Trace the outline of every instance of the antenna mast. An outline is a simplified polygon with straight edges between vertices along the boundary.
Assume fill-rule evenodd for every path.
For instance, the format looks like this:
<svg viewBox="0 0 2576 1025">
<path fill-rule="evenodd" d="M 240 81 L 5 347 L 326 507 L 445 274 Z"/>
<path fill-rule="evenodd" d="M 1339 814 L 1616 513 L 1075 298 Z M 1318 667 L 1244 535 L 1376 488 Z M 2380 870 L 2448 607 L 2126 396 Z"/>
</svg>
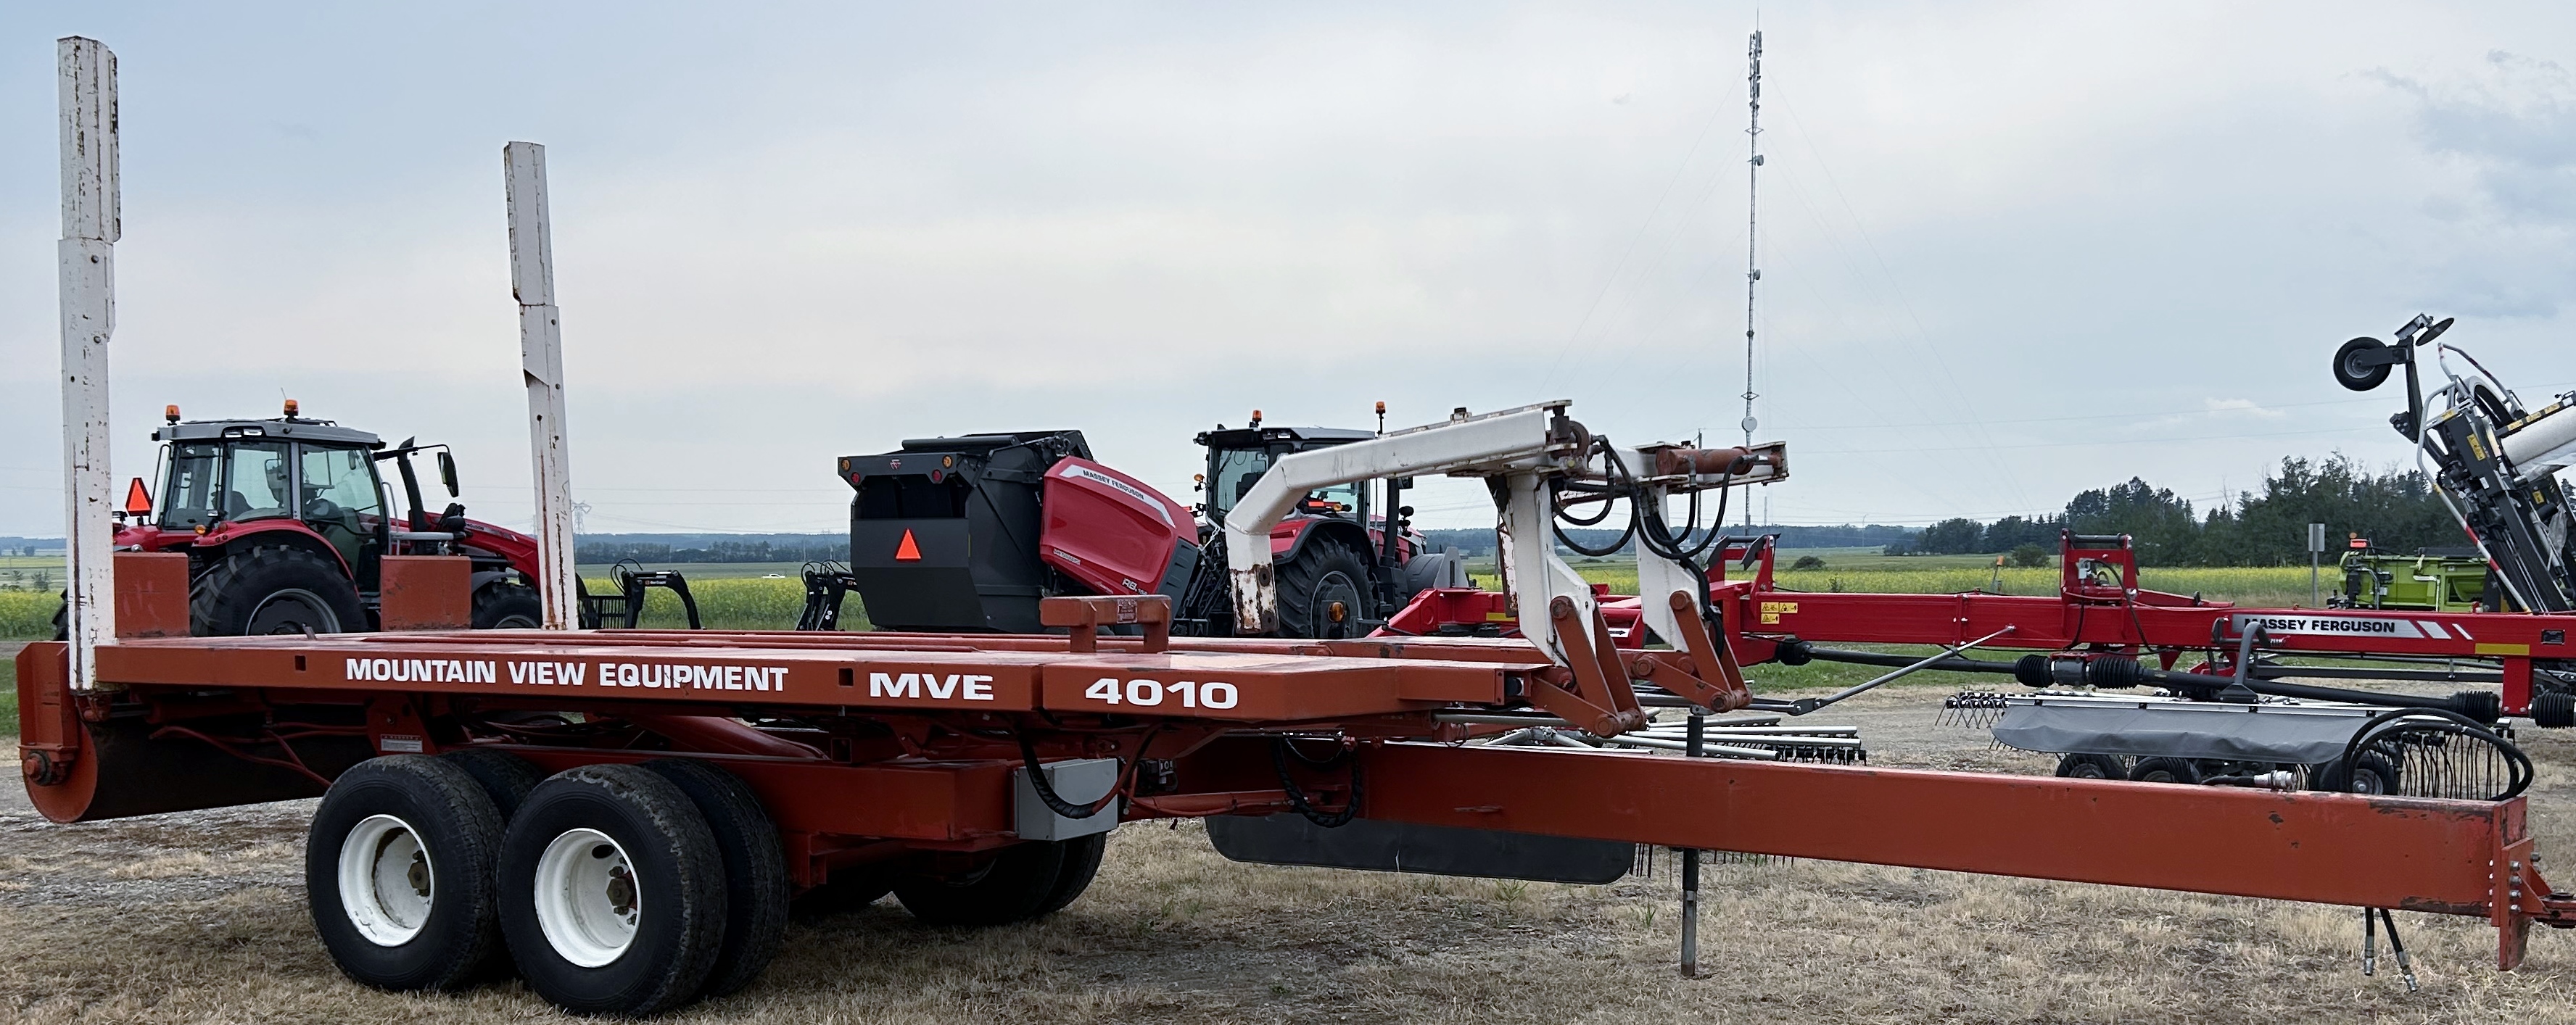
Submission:
<svg viewBox="0 0 2576 1025">
<path fill-rule="evenodd" d="M 1758 422 L 1754 415 L 1754 401 L 1758 396 L 1754 386 L 1755 310 L 1756 286 L 1762 276 L 1757 264 L 1758 170 L 1765 163 L 1757 142 L 1760 133 L 1762 33 L 1758 29 L 1750 35 L 1748 49 L 1748 215 L 1746 280 L 1747 290 L 1746 368 L 1743 418 L 1741 422 L 1745 445 L 1750 448 Z M 1746 526 L 1751 526 L 1753 517 L 1752 502 L 1746 501 L 1744 510 Z"/>
</svg>

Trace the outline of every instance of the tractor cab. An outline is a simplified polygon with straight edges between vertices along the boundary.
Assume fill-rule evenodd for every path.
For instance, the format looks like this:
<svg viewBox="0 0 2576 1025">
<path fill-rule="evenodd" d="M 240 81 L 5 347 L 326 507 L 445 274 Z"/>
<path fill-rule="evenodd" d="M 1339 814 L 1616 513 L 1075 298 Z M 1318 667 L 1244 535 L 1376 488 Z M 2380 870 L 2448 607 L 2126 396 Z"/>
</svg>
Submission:
<svg viewBox="0 0 2576 1025">
<path fill-rule="evenodd" d="M 291 399 L 279 419 L 182 421 L 175 405 L 152 437 L 161 444 L 158 503 L 141 478 L 131 483 L 115 541 L 120 549 L 189 554 L 191 560 L 193 632 L 219 634 L 311 629 L 318 633 L 368 629 L 374 617 L 385 555 L 463 555 L 471 558 L 477 625 L 534 626 L 541 616 L 527 614 L 535 593 L 511 579 L 535 568 L 534 540 L 524 535 L 465 519 L 463 505 L 451 502 L 437 515 L 426 511 L 412 455 L 431 451 L 451 500 L 458 494 L 454 459 L 443 446 L 387 445 L 378 435 L 301 415 Z M 377 464 L 390 462 L 396 467 L 408 509 L 403 511 Z"/>
<path fill-rule="evenodd" d="M 1225 513 L 1231 510 L 1279 457 L 1313 449 L 1341 445 L 1377 437 L 1366 430 L 1313 427 L 1263 427 L 1257 417 L 1250 427 L 1202 432 L 1194 440 L 1207 449 L 1204 511 L 1212 524 L 1222 524 Z M 1364 503 L 1365 484 L 1345 484 L 1317 490 L 1300 501 L 1297 512 L 1301 516 L 1336 516 L 1357 522 Z"/>
<path fill-rule="evenodd" d="M 1329 486 L 1309 493 L 1273 529 L 1269 540 L 1280 586 L 1282 615 L 1288 636 L 1356 637 L 1379 625 L 1424 587 L 1465 585 L 1463 561 L 1453 552 L 1432 553 L 1424 537 L 1410 529 L 1411 508 L 1402 504 L 1402 492 L 1413 484 L 1407 477 Z M 1202 530 L 1203 542 L 1214 543 L 1225 519 L 1276 461 L 1288 455 L 1375 439 L 1378 432 L 1341 428 L 1264 426 L 1257 410 L 1248 426 L 1230 429 L 1221 425 L 1194 438 L 1207 450 L 1201 510 L 1208 522 Z"/>
<path fill-rule="evenodd" d="M 163 500 L 150 524 L 162 532 L 204 536 L 229 527 L 236 531 L 262 521 L 297 521 L 320 537 L 368 588 L 375 556 L 384 550 L 387 501 L 373 458 L 385 443 L 375 434 L 291 416 L 273 420 L 173 421 L 153 435 L 164 444 Z"/>
</svg>

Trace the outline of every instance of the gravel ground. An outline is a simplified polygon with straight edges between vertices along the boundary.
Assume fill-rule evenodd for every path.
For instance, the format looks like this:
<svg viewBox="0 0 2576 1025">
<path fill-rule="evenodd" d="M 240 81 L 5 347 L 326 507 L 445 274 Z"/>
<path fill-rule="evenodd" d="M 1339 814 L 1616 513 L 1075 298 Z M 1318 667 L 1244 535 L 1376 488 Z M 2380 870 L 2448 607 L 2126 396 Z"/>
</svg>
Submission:
<svg viewBox="0 0 2576 1025">
<path fill-rule="evenodd" d="M 677 1020 L 974 1022 L 1431 1021 L 2139 1021 L 2575 1021 L 2576 939 L 2545 931 L 2533 937 L 2531 965 L 2510 976 L 2492 971 L 2492 931 L 2473 921 L 2402 915 L 2426 988 L 2410 995 L 2389 974 L 2364 979 L 2353 962 L 2358 926 L 2348 909 L 1825 863 L 1731 861 L 1710 869 L 1705 961 L 1715 978 L 1687 982 L 1672 974 L 1674 881 L 1668 867 L 1598 888 L 1239 866 L 1215 857 L 1195 824 L 1121 828 L 1098 883 L 1072 908 L 1040 924 L 978 931 L 922 929 L 889 900 L 859 912 L 797 922 L 778 965 L 750 992 L 685 1010 Z M 302 898 L 301 853 L 310 800 L 64 827 L 42 823 L 16 788 L 0 789 L 0 1019 L 31 1021 L 367 1021 L 518 1022 L 559 1017 L 511 980 L 448 996 L 382 995 L 342 981 L 312 937 Z M 1874 764 L 2045 774 L 2053 759 L 1994 748 L 1982 732 L 1935 724 L 1943 687 L 1902 687 L 1868 694 L 1815 718 L 1860 726 Z M 2533 806 L 2544 849 L 2576 849 L 2565 823 L 2576 744 L 2526 729 L 2526 745 L 2543 767 Z"/>
</svg>

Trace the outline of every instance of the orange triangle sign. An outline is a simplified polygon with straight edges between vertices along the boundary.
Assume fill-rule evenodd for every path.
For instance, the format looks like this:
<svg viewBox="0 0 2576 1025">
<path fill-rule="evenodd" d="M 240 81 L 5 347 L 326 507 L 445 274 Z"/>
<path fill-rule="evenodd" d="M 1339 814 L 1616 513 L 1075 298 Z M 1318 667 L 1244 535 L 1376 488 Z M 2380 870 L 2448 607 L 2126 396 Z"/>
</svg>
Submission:
<svg viewBox="0 0 2576 1025">
<path fill-rule="evenodd" d="M 131 516 L 146 516 L 151 512 L 152 502 L 149 492 L 141 478 L 133 478 L 130 484 L 123 510 Z"/>
<path fill-rule="evenodd" d="M 907 528 L 900 541 L 894 555 L 894 559 L 898 561 L 920 561 L 923 557 L 912 531 Z"/>
</svg>

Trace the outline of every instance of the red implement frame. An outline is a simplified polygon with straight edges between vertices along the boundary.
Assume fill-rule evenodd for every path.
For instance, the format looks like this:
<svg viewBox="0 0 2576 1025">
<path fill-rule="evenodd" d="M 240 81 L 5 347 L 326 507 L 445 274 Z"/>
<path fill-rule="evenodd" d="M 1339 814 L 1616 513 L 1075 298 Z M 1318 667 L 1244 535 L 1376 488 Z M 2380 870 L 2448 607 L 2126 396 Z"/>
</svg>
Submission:
<svg viewBox="0 0 2576 1025">
<path fill-rule="evenodd" d="M 1716 653 L 1599 651 L 1581 680 L 1514 641 L 1294 641 L 1098 636 L 1098 626 L 1167 619 L 1158 599 L 1055 599 L 1046 619 L 1078 628 L 1074 636 L 499 631 L 297 637 L 129 639 L 99 648 L 100 692 L 69 693 L 62 644 L 30 644 L 18 658 L 29 789 L 42 813 L 65 822 L 92 815 L 111 762 L 147 744 L 221 752 L 319 783 L 335 769 L 296 751 L 320 738 L 386 753 L 484 746 L 516 752 L 545 769 L 683 755 L 721 763 L 756 789 L 780 825 L 794 881 L 815 886 L 839 865 L 908 855 L 968 857 L 1014 843 L 1011 793 L 1024 736 L 1044 760 L 1098 756 L 1126 761 L 1127 819 L 1346 808 L 1358 778 L 1288 781 L 1270 748 L 1284 734 L 1355 747 L 1369 784 L 1359 812 L 1370 819 L 2481 916 L 2500 928 L 2499 965 L 2517 964 L 2530 922 L 2576 927 L 2576 900 L 2550 890 L 2534 866 L 2521 799 L 2486 803 L 1456 746 L 1470 728 L 1434 722 L 1438 710 L 1557 709 L 1618 719 L 1635 705 L 1628 681 L 1695 672 Z M 497 712 L 579 711 L 586 726 L 536 725 Z M 1149 758 L 1170 770 L 1150 789 L 1137 769 Z M 1707 693 L 1742 693 L 1723 668 Z"/>
<path fill-rule="evenodd" d="M 2061 587 L 2056 595 L 1902 594 L 1782 590 L 1775 583 L 1772 547 L 1755 541 L 1721 546 L 1710 569 L 1712 604 L 1738 625 L 1728 632 L 1734 654 L 1746 664 L 1771 661 L 1781 640 L 1792 637 L 1811 642 L 1959 645 L 2011 626 L 2015 628 L 1986 647 L 2154 658 L 2168 670 L 2190 655 L 2217 672 L 2230 669 L 2236 639 L 2250 626 L 2264 628 L 2267 654 L 2388 655 L 2501 661 L 2503 707 L 2508 714 L 2527 715 L 2533 693 L 2533 660 L 2576 659 L 2576 615 L 2243 607 L 2141 588 L 2133 550 L 2122 539 L 2067 542 L 2061 555 Z M 1518 635 L 1504 595 L 1471 589 L 1427 590 L 1389 623 L 1388 633 L 1426 637 L 1474 631 Z M 1643 647 L 1635 598 L 1611 597 L 1603 601 L 1603 613 L 1622 648 Z M 1749 576 L 1735 578 L 1729 568 L 1750 551 Z"/>
</svg>

